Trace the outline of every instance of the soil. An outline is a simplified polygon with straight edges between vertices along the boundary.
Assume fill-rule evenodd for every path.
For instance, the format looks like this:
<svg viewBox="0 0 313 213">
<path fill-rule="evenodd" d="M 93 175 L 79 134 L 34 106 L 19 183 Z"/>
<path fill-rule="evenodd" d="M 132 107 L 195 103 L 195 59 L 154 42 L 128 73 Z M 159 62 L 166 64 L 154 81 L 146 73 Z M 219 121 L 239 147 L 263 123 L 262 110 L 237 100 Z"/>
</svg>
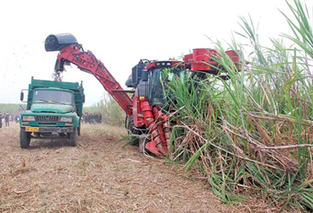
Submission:
<svg viewBox="0 0 313 213">
<path fill-rule="evenodd" d="M 1 127 L 0 132 L 0 212 L 152 212 L 237 212 L 236 208 L 222 203 L 212 193 L 204 183 L 187 175 L 181 170 L 181 166 L 169 164 L 162 160 L 149 157 L 139 152 L 137 147 L 125 146 L 125 142 L 116 142 L 127 134 L 124 128 L 111 127 L 106 125 L 99 125 L 83 124 L 82 133 L 78 140 L 76 148 L 68 146 L 68 141 L 58 139 L 48 140 L 32 140 L 29 149 L 21 149 L 19 145 L 19 125 L 11 122 L 10 127 Z"/>
</svg>

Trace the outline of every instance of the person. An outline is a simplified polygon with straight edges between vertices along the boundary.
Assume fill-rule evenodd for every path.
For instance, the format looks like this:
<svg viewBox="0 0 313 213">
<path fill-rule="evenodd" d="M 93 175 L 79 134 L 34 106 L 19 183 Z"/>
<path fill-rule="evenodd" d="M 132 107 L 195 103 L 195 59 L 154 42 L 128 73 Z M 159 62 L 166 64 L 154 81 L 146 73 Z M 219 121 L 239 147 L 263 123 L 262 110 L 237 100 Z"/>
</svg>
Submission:
<svg viewBox="0 0 313 213">
<path fill-rule="evenodd" d="M 5 126 L 9 126 L 9 123 L 10 115 L 11 114 L 7 113 L 5 115 Z"/>
<path fill-rule="evenodd" d="M 15 122 L 18 123 L 19 119 L 19 115 L 17 113 L 15 116 Z"/>
<path fill-rule="evenodd" d="M 2 113 L 0 113 L 0 128 L 2 128 Z"/>
</svg>

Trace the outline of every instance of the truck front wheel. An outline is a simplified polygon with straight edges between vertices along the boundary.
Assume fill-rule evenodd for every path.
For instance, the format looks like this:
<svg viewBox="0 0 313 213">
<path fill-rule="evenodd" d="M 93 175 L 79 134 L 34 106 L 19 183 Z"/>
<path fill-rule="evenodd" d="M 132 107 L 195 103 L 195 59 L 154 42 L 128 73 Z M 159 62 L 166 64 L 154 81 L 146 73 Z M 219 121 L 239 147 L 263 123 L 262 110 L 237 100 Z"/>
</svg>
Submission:
<svg viewBox="0 0 313 213">
<path fill-rule="evenodd" d="M 20 129 L 20 147 L 25 149 L 29 147 L 30 141 L 31 138 L 30 133 L 23 131 L 23 129 Z"/>
<path fill-rule="evenodd" d="M 77 136 L 77 128 L 74 128 L 73 132 L 69 133 L 69 145 L 72 146 L 76 146 Z"/>
</svg>

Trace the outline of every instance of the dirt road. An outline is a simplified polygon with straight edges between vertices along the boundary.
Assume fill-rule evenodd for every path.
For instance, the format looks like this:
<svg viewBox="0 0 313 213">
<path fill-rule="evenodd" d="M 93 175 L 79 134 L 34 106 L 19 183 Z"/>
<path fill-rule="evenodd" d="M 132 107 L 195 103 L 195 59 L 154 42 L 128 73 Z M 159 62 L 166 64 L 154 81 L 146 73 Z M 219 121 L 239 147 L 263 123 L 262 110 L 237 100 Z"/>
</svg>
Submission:
<svg viewBox="0 0 313 213">
<path fill-rule="evenodd" d="M 178 166 L 169 165 L 162 161 L 146 157 L 137 151 L 136 147 L 128 146 L 123 148 L 124 142 L 116 143 L 126 132 L 123 128 L 115 128 L 102 125 L 84 125 L 77 147 L 69 147 L 66 142 L 58 140 L 49 141 L 45 140 L 32 140 L 30 149 L 22 150 L 19 146 L 19 127 L 15 123 L 8 127 L 0 128 L 0 212 L 180 212 L 232 212 L 233 210 L 230 206 L 222 205 L 218 199 L 199 181 L 189 178 L 181 172 Z"/>
</svg>

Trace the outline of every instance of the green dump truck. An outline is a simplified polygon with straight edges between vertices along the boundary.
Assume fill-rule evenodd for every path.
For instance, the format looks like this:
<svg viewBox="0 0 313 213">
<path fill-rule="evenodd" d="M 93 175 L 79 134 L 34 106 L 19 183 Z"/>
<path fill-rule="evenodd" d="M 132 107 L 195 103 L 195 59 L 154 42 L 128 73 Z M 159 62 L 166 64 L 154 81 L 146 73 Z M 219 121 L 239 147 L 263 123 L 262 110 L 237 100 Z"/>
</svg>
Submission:
<svg viewBox="0 0 313 213">
<path fill-rule="evenodd" d="M 32 138 L 45 139 L 49 139 L 62 137 L 69 140 L 69 146 L 76 146 L 77 135 L 80 135 L 81 121 L 84 99 L 84 90 L 82 84 L 69 82 L 65 82 L 42 80 L 37 80 L 32 77 L 28 90 L 22 90 L 20 98 L 24 102 L 24 92 L 27 91 L 27 103 L 25 112 L 21 113 L 19 121 L 20 125 L 20 148 L 28 148 Z"/>
</svg>

